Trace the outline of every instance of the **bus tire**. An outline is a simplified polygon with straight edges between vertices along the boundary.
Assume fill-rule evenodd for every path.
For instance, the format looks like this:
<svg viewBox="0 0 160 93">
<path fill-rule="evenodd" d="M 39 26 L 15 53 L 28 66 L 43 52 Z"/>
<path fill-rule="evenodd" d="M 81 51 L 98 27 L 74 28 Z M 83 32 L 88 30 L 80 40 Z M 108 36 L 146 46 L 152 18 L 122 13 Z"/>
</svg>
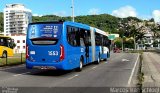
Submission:
<svg viewBox="0 0 160 93">
<path fill-rule="evenodd" d="M 82 71 L 83 65 L 83 57 L 80 58 L 79 67 L 75 70 L 78 72 Z"/>
<path fill-rule="evenodd" d="M 97 61 L 94 62 L 97 64 L 101 63 L 100 62 L 100 55 L 99 53 Z"/>
<path fill-rule="evenodd" d="M 5 50 L 2 55 L 2 58 L 7 58 L 7 52 Z"/>
<path fill-rule="evenodd" d="M 108 56 L 108 52 L 107 55 L 105 59 L 103 60 L 106 61 L 107 61 Z"/>
</svg>

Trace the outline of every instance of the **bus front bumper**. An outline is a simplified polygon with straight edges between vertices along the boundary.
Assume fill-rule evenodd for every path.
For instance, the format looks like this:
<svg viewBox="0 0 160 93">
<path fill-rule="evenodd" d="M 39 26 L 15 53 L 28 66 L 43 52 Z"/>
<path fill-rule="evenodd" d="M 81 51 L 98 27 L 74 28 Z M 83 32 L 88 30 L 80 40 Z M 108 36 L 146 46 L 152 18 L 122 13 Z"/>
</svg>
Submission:
<svg viewBox="0 0 160 93">
<path fill-rule="evenodd" d="M 33 62 L 26 60 L 26 68 L 29 69 L 34 69 L 32 68 L 41 69 L 47 69 L 60 70 L 70 70 L 73 69 L 69 67 L 64 64 L 65 62 L 64 61 L 58 62 L 43 62 L 45 63 L 41 62 Z"/>
</svg>

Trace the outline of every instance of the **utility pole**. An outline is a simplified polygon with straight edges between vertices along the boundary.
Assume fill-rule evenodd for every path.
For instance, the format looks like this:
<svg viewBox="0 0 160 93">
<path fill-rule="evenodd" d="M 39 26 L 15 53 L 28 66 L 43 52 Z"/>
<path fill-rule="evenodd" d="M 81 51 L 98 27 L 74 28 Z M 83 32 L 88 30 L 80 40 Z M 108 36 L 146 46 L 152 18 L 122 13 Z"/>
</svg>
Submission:
<svg viewBox="0 0 160 93">
<path fill-rule="evenodd" d="M 122 38 L 122 54 L 124 50 L 123 47 L 124 49 L 123 42 L 123 35 Z"/>
<path fill-rule="evenodd" d="M 136 45 L 135 34 L 133 40 L 134 38 L 134 48 L 136 51 Z"/>
<path fill-rule="evenodd" d="M 72 11 L 72 20 L 74 23 L 74 0 L 72 0 L 72 7 L 71 5 Z"/>
</svg>

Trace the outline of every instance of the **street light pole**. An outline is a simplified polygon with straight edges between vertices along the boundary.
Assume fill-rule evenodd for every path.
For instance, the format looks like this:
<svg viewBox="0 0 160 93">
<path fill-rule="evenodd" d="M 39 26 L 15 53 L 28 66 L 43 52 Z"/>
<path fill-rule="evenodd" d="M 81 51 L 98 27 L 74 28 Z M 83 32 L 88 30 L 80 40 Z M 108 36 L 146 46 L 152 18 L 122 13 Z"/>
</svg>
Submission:
<svg viewBox="0 0 160 93">
<path fill-rule="evenodd" d="M 122 38 L 122 54 L 123 52 L 123 47 L 124 49 L 123 42 L 123 35 Z"/>
<path fill-rule="evenodd" d="M 134 37 L 134 48 L 136 51 L 136 45 L 135 34 Z"/>
<path fill-rule="evenodd" d="M 72 20 L 74 23 L 74 0 L 72 0 L 72 8 L 71 6 L 72 10 Z"/>
</svg>

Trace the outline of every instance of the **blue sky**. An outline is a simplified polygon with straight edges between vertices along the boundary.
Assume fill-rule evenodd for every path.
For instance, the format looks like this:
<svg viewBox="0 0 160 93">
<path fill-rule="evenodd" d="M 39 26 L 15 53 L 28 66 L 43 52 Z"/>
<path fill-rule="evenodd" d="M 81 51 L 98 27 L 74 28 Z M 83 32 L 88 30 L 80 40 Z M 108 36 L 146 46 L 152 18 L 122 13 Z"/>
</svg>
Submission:
<svg viewBox="0 0 160 93">
<path fill-rule="evenodd" d="M 75 10 L 75 14 L 76 16 L 81 15 L 100 14 L 105 14 L 103 13 L 111 14 L 116 16 L 121 17 L 133 16 L 145 19 L 148 19 L 152 17 L 156 19 L 158 21 L 160 21 L 160 0 L 74 0 Z M 36 15 L 55 14 L 61 16 L 70 16 L 71 14 L 71 0 L 0 0 L 0 11 L 2 11 L 6 4 L 17 3 L 21 3 L 25 5 L 28 8 L 32 10 L 32 14 L 35 15 Z"/>
</svg>

